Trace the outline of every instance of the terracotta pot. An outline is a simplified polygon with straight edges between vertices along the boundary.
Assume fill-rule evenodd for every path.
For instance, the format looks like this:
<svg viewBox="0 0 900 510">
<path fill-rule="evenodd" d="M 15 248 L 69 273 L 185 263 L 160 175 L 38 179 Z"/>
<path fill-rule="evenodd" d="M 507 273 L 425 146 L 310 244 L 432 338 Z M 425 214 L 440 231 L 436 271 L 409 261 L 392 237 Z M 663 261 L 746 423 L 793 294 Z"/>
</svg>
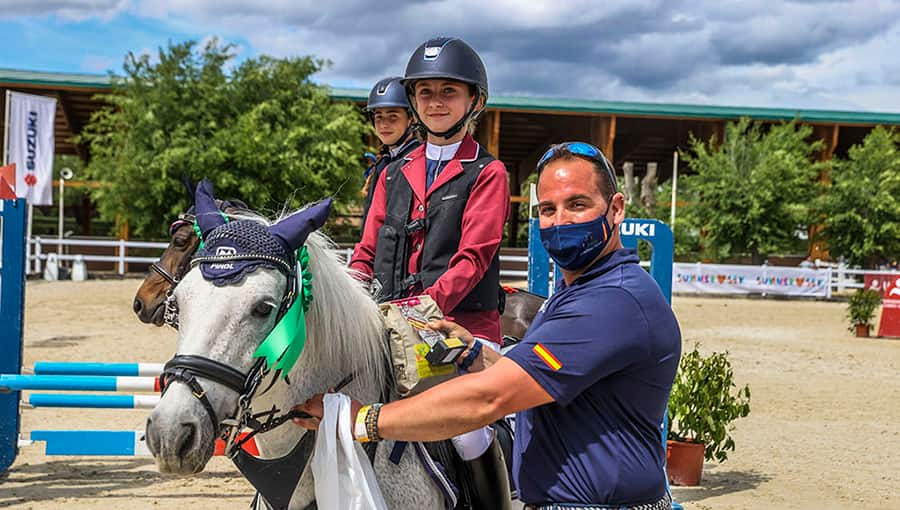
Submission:
<svg viewBox="0 0 900 510">
<path fill-rule="evenodd" d="M 667 458 L 666 469 L 670 483 L 674 485 L 687 486 L 694 486 L 699 485 L 701 479 L 705 450 L 705 445 L 701 443 L 693 443 L 667 440 Z"/>
<path fill-rule="evenodd" d="M 869 324 L 856 324 L 855 327 L 857 337 L 870 337 L 870 328 Z"/>
</svg>

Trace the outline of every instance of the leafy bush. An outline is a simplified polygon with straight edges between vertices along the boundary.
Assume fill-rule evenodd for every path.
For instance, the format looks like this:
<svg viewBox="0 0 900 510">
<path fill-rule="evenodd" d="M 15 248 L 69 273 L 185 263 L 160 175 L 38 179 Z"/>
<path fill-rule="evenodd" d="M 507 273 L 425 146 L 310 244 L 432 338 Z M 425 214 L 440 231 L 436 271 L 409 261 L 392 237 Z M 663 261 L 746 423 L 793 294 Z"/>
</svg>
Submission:
<svg viewBox="0 0 900 510">
<path fill-rule="evenodd" d="M 848 309 L 847 316 L 850 322 L 849 331 L 854 332 L 856 325 L 866 325 L 871 326 L 877 307 L 881 304 L 881 296 L 878 291 L 871 289 L 859 289 L 848 299 Z"/>
<path fill-rule="evenodd" d="M 291 209 L 332 195 L 336 197 L 336 214 L 346 212 L 347 204 L 357 201 L 362 179 L 364 136 L 370 129 L 358 107 L 350 103 L 332 101 L 326 87 L 316 84 L 311 77 L 328 63 L 308 56 L 279 59 L 262 56 L 234 63 L 234 47 L 214 40 L 199 48 L 192 42 L 173 44 L 159 50 L 157 58 L 129 53 L 124 62 L 125 76 L 112 76 L 113 91 L 101 97 L 110 105 L 95 112 L 78 141 L 89 144 L 91 159 L 84 178 L 101 181 L 104 185 L 91 191 L 103 218 L 127 223 L 133 236 L 154 237 L 164 235 L 169 221 L 189 205 L 179 178 L 184 174 L 196 181 L 207 177 L 215 184 L 217 196 L 240 198 L 256 210 L 269 216 L 277 215 L 285 205 Z"/>
<path fill-rule="evenodd" d="M 737 418 L 746 417 L 750 411 L 750 386 L 745 386 L 733 394 L 732 389 L 736 387 L 733 378 L 733 373 L 727 352 L 715 353 L 705 357 L 699 352 L 699 347 L 695 346 L 694 350 L 682 356 L 670 397 L 668 409 L 669 424 L 668 439 L 706 444 L 705 459 L 721 462 L 727 460 L 727 451 L 734 451 L 735 444 L 729 433 L 733 428 L 732 422 Z"/>
</svg>

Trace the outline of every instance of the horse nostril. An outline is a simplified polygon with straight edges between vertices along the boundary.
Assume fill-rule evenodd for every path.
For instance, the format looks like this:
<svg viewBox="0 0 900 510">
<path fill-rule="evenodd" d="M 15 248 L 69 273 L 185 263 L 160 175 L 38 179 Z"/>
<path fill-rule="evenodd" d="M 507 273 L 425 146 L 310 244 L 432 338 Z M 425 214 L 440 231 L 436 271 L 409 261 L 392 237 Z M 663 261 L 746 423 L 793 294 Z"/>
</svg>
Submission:
<svg viewBox="0 0 900 510">
<path fill-rule="evenodd" d="M 183 428 L 181 436 L 181 445 L 178 452 L 179 458 L 185 458 L 192 448 L 196 435 L 196 426 L 192 423 L 182 423 Z"/>
<path fill-rule="evenodd" d="M 133 309 L 135 313 L 139 313 L 142 311 L 143 307 L 142 302 L 138 299 L 136 298 L 133 303 Z"/>
</svg>

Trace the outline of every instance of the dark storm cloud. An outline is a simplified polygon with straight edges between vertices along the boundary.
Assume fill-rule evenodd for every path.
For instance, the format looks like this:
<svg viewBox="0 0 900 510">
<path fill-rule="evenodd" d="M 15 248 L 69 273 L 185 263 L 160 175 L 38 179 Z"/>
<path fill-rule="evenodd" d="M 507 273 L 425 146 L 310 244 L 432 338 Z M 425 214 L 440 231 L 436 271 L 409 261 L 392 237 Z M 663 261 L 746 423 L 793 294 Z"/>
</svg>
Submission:
<svg viewBox="0 0 900 510">
<path fill-rule="evenodd" d="M 721 63 L 728 65 L 754 63 L 777 64 L 793 64 L 813 61 L 824 53 L 833 49 L 863 42 L 880 35 L 896 24 L 898 11 L 897 4 L 879 5 L 873 2 L 809 2 L 801 4 L 789 4 L 774 12 L 761 11 L 741 21 L 722 23 L 716 26 L 711 40 L 712 46 L 717 52 Z"/>
<path fill-rule="evenodd" d="M 246 55 L 266 53 L 278 56 L 314 55 L 334 63 L 317 77 L 323 82 L 366 88 L 383 76 L 402 74 L 410 53 L 425 40 L 442 34 L 461 37 L 477 49 L 487 66 L 493 95 L 506 94 L 637 100 L 747 103 L 844 101 L 861 89 L 880 88 L 871 97 L 892 97 L 879 87 L 896 82 L 900 67 L 894 51 L 900 44 L 900 2 L 889 0 L 807 0 L 751 2 L 743 0 L 521 0 L 381 0 L 377 2 L 358 0 L 305 1 L 289 0 L 103 0 L 0 0 L 0 4 L 13 16 L 38 13 L 62 13 L 76 19 L 125 11 L 130 15 L 174 23 L 208 35 L 235 36 L 247 42 Z"/>
</svg>

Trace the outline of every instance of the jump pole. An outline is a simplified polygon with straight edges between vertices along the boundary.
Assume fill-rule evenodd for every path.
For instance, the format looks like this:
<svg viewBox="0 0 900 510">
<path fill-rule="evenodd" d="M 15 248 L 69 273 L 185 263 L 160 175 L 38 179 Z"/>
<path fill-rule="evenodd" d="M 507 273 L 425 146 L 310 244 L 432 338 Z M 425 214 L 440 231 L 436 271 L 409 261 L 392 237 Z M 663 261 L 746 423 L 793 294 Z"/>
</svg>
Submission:
<svg viewBox="0 0 900 510">
<path fill-rule="evenodd" d="M 19 374 L 0 374 L 0 392 L 10 391 L 35 390 L 84 391 L 135 392 L 161 392 L 159 378 L 153 377 L 86 376 L 70 376 Z"/>
<path fill-rule="evenodd" d="M 18 446 L 25 447 L 34 445 L 41 442 L 45 443 L 45 456 L 129 456 L 148 457 L 152 456 L 146 444 L 144 431 L 64 430 L 33 430 L 30 435 L 30 439 L 18 441 Z M 244 450 L 255 456 L 260 455 L 253 439 L 243 445 Z M 217 438 L 214 452 L 216 456 L 224 455 L 224 442 Z"/>
<path fill-rule="evenodd" d="M 153 409 L 160 399 L 160 395 L 106 395 L 84 394 L 54 393 L 54 394 L 35 393 L 28 396 L 27 401 L 23 406 L 34 408 L 44 408 L 48 407 L 61 408 L 129 409 L 143 409 L 148 410 Z"/>
<path fill-rule="evenodd" d="M 77 375 L 110 376 L 153 377 L 159 376 L 163 372 L 164 364 L 160 363 L 109 363 L 87 362 L 61 362 L 39 361 L 34 363 L 33 374 L 38 375 Z"/>
</svg>

